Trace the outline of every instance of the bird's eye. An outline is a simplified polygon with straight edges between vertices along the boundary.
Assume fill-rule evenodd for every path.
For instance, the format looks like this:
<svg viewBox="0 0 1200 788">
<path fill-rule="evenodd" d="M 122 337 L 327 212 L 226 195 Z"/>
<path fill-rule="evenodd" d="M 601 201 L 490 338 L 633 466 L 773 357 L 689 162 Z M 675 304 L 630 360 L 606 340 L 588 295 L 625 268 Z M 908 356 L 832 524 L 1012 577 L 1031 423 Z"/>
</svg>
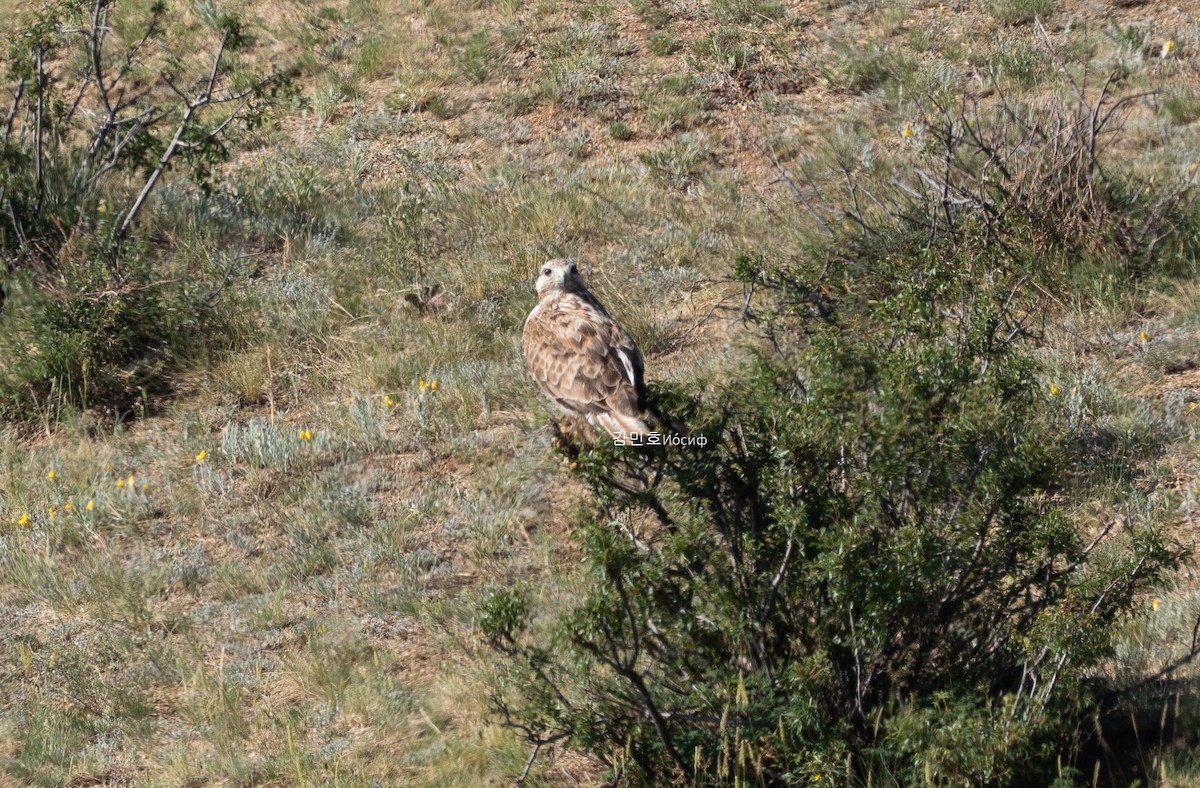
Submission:
<svg viewBox="0 0 1200 788">
<path fill-rule="evenodd" d="M 542 274 L 548 277 L 551 273 L 551 268 L 547 267 L 543 269 Z"/>
<path fill-rule="evenodd" d="M 569 271 L 573 274 L 577 273 L 577 267 L 573 262 L 569 267 Z"/>
</svg>

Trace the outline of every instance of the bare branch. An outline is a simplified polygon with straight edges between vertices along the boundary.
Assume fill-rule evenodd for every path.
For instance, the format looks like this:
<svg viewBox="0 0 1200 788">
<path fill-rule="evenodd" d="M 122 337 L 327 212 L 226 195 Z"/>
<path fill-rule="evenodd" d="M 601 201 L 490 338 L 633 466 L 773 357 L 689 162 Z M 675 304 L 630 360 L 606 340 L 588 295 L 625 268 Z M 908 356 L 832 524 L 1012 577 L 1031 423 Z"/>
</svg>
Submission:
<svg viewBox="0 0 1200 788">
<path fill-rule="evenodd" d="M 26 83 L 24 79 L 20 79 L 14 91 L 13 99 L 6 117 L 3 133 L 3 140 L 7 141 L 11 133 L 13 126 L 25 89 Z"/>
</svg>

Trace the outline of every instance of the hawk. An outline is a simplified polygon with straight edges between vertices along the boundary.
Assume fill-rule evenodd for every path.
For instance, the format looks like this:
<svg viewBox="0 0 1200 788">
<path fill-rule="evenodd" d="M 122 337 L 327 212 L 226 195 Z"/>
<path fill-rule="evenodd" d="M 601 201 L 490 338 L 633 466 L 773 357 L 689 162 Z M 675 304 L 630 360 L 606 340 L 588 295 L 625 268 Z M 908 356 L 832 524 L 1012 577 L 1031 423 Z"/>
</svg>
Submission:
<svg viewBox="0 0 1200 788">
<path fill-rule="evenodd" d="M 596 297 L 589 292 L 574 260 L 556 259 L 543 264 L 536 282 L 539 301 L 525 321 L 522 339 L 522 348 L 528 370 L 541 389 L 572 422 L 582 419 L 618 439 L 633 433 L 641 435 L 651 432 L 643 375 L 643 358 L 634 340 L 609 314 Z"/>
</svg>

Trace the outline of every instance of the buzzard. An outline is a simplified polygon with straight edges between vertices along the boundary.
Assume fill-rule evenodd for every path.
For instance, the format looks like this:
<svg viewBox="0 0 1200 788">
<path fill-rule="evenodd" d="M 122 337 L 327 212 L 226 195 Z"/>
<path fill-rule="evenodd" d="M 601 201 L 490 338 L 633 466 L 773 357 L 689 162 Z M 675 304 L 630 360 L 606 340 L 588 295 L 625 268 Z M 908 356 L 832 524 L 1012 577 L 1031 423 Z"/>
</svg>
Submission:
<svg viewBox="0 0 1200 788">
<path fill-rule="evenodd" d="M 643 358 L 634 340 L 608 313 L 596 297 L 589 292 L 574 260 L 556 259 L 543 264 L 536 282 L 539 302 L 530 313 L 524 325 L 522 347 L 528 370 L 541 389 L 573 423 L 583 419 L 619 440 L 633 433 L 641 435 L 651 432 L 643 375 Z"/>
</svg>

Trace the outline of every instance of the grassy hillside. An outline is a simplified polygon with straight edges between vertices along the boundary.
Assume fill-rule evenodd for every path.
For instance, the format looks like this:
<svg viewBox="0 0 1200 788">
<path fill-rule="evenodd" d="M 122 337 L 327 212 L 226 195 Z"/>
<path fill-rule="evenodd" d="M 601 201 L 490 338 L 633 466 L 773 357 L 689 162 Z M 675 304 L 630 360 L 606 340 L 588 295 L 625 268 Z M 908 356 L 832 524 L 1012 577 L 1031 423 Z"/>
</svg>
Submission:
<svg viewBox="0 0 1200 788">
<path fill-rule="evenodd" d="M 261 127 L 239 131 L 207 194 L 181 169 L 164 177 L 138 223 L 161 282 L 175 335 L 150 361 L 131 363 L 128 390 L 103 401 L 35 384 L 17 350 L 56 341 L 12 322 L 38 308 L 38 286 L 74 286 L 50 266 L 9 276 L 0 382 L 10 420 L 0 431 L 0 763 L 17 784 L 510 784 L 524 768 L 529 748 L 487 710 L 495 657 L 477 630 L 481 600 L 493 589 L 536 583 L 547 616 L 581 591 L 572 524 L 585 489 L 553 450 L 549 413 L 518 360 L 519 327 L 534 302 L 532 275 L 544 258 L 576 256 L 591 287 L 641 344 L 650 379 L 694 384 L 731 375 L 756 339 L 742 320 L 743 290 L 730 279 L 739 252 L 782 261 L 803 258 L 826 222 L 853 223 L 830 207 L 872 198 L 844 183 L 905 183 L 936 136 L 935 106 L 966 96 L 1050 108 L 1083 73 L 1131 99 L 1106 154 L 1159 189 L 1190 181 L 1200 149 L 1200 17 L 1172 5 L 1061 0 L 931 3 L 739 0 L 534 3 L 378 0 L 231 2 L 253 37 L 238 62 L 262 73 L 275 66 L 295 82 Z M 1200 507 L 1200 294 L 1193 245 L 1183 243 L 1168 264 L 1123 270 L 1097 245 L 1036 280 L 1046 394 L 1116 445 L 1132 466 L 1084 468 L 1095 485 L 1076 513 L 1086 533 L 1138 511 L 1190 542 Z M 1190 566 L 1143 601 L 1106 674 L 1144 676 L 1186 650 L 1200 609 L 1200 587 Z M 1181 689 L 1182 722 L 1139 748 L 1134 764 L 1161 785 L 1193 785 L 1200 768 L 1185 727 L 1197 712 Z M 203 3 L 171 5 L 155 46 L 202 58 L 215 48 Z M 600 784 L 604 769 L 583 753 L 542 753 L 528 778 L 538 784 Z M 123 0 L 114 40 L 132 38 L 152 4 Z M 0 0 L 0 26 L 11 43 L 34 8 Z M 120 205 L 143 181 L 133 175 L 95 195 Z"/>
</svg>

